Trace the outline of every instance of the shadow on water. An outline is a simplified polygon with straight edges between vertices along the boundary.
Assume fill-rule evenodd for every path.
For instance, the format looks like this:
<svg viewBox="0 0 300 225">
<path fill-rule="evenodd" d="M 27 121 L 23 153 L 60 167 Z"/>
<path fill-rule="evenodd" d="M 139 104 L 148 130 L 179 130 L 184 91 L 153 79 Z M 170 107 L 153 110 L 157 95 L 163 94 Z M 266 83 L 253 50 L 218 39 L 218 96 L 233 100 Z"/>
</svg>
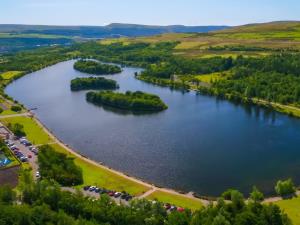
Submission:
<svg viewBox="0 0 300 225">
<path fill-rule="evenodd" d="M 137 116 L 152 115 L 162 113 L 163 111 L 156 112 L 150 111 L 134 111 L 122 109 L 120 109 L 113 107 L 101 104 L 99 104 L 91 103 L 87 101 L 88 104 L 90 105 L 94 105 L 98 107 L 100 107 L 104 110 L 108 112 L 112 112 L 119 115 L 132 115 Z"/>
</svg>

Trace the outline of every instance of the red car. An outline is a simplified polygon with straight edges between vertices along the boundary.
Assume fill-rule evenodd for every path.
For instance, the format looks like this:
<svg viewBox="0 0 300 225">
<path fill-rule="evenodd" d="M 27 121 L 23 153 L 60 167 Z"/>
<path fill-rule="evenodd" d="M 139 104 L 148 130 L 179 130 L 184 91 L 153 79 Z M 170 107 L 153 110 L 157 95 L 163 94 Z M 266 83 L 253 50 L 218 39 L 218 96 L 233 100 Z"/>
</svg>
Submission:
<svg viewBox="0 0 300 225">
<path fill-rule="evenodd" d="M 112 191 L 107 194 L 112 197 L 113 197 L 115 193 L 116 192 Z"/>
<path fill-rule="evenodd" d="M 179 212 L 184 212 L 185 209 L 184 208 L 178 207 L 177 210 Z"/>
<path fill-rule="evenodd" d="M 29 153 L 28 158 L 32 158 L 32 154 L 31 156 Z"/>
</svg>

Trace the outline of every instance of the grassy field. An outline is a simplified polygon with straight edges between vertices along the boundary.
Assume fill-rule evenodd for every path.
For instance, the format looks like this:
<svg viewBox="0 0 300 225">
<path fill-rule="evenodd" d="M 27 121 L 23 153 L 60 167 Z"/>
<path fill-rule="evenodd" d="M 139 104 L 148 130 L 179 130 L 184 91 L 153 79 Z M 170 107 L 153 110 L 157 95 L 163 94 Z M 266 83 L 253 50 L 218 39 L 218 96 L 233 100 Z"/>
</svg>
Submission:
<svg viewBox="0 0 300 225">
<path fill-rule="evenodd" d="M 7 115 L 11 115 L 19 113 L 14 111 L 13 111 L 9 109 L 7 110 L 5 110 L 1 113 L 0 114 L 2 116 Z"/>
<path fill-rule="evenodd" d="M 202 82 L 206 83 L 210 83 L 224 79 L 229 76 L 229 72 L 225 73 L 223 72 L 221 73 L 217 72 L 215 73 L 200 75 L 196 76 L 197 79 Z"/>
<path fill-rule="evenodd" d="M 41 144 L 45 144 L 53 142 L 53 141 L 43 130 L 32 118 L 27 117 L 23 117 L 19 116 L 21 117 L 17 117 L 5 118 L 1 119 L 0 121 L 6 125 L 8 125 L 8 123 L 14 124 L 18 123 L 23 125 L 24 126 L 24 130 L 26 133 L 28 138 L 33 144 L 37 145 Z"/>
<path fill-rule="evenodd" d="M 298 198 L 295 198 L 287 200 L 283 200 L 276 203 L 284 212 L 288 214 L 289 218 L 292 220 L 293 224 L 294 225 L 300 225 L 300 197 L 296 197 Z"/>
<path fill-rule="evenodd" d="M 20 75 L 18 74 L 22 73 L 22 71 L 9 71 L 5 72 L 1 74 L 2 78 L 6 80 L 10 80 L 11 79 L 17 75 Z"/>
<path fill-rule="evenodd" d="M 200 209 L 203 205 L 200 200 L 188 198 L 181 195 L 173 194 L 161 191 L 155 191 L 155 192 L 148 196 L 146 198 L 150 200 L 156 200 L 165 203 L 169 203 L 180 207 L 187 208 L 194 210 Z"/>
<path fill-rule="evenodd" d="M 92 164 L 91 164 L 80 158 L 75 157 L 75 161 L 76 164 L 82 168 L 83 172 L 84 181 L 84 185 L 95 185 L 109 189 L 119 191 L 125 191 L 131 194 L 136 195 L 140 195 L 150 189 L 143 185 L 137 183 L 113 173 L 110 171 Z M 56 151 L 64 153 L 71 157 L 75 156 L 73 155 L 64 148 L 58 144 L 50 145 L 55 148 Z"/>
<path fill-rule="evenodd" d="M 122 43 L 127 45 L 131 43 L 139 43 L 141 42 L 154 44 L 168 41 L 179 42 L 177 46 L 173 49 L 173 54 L 197 58 L 206 58 L 219 56 L 222 57 L 236 57 L 239 55 L 258 57 L 271 54 L 276 50 L 283 49 L 289 49 L 300 50 L 300 22 L 278 22 L 276 23 L 257 24 L 242 26 L 224 30 L 207 33 L 183 34 L 174 34 L 176 33 L 156 35 L 149 37 L 110 39 L 101 41 L 102 44 Z M 225 49 L 216 51 L 211 49 L 211 47 L 225 47 L 227 46 L 234 47 L 239 46 L 243 46 L 246 50 L 231 50 Z M 253 50 L 253 47 L 265 49 L 262 51 L 257 51 Z"/>
</svg>

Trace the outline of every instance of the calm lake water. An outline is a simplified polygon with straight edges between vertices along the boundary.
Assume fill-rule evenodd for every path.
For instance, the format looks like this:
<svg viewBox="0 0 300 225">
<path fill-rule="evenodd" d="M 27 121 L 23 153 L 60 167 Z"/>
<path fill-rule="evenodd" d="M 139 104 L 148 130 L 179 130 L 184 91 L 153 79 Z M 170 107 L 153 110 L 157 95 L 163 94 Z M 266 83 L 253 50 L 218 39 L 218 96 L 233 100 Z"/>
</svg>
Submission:
<svg viewBox="0 0 300 225">
<path fill-rule="evenodd" d="M 76 77 L 84 77 L 89 75 L 73 70 L 73 61 L 67 61 L 28 75 L 14 82 L 6 88 L 6 93 L 22 103 L 29 108 L 38 108 L 35 115 L 62 140 L 84 155 L 111 167 L 160 186 L 168 187 L 186 191 L 194 191 L 204 195 L 218 195 L 228 188 L 236 188 L 246 192 L 255 184 L 267 193 L 271 193 L 276 179 L 292 177 L 300 184 L 300 120 L 296 119 L 257 107 L 246 107 L 226 101 L 220 101 L 213 97 L 197 95 L 193 92 L 184 93 L 145 83 L 134 78 L 134 72 L 141 70 L 137 68 L 125 68 L 121 74 L 107 77 L 117 80 L 120 85 L 119 91 L 139 90 L 156 94 L 169 106 L 168 110 L 156 114 L 140 115 L 134 115 L 118 111 L 113 111 L 87 103 L 85 99 L 85 92 L 70 92 L 70 80 Z"/>
</svg>

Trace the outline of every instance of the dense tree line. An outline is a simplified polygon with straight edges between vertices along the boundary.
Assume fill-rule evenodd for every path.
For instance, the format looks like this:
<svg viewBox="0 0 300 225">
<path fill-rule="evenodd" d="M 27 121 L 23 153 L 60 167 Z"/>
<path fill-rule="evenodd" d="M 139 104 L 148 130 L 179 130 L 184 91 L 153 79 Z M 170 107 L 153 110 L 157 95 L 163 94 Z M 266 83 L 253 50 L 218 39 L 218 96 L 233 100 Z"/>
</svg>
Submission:
<svg viewBox="0 0 300 225">
<path fill-rule="evenodd" d="M 114 225 L 287 225 L 291 224 L 286 215 L 282 212 L 278 206 L 271 204 L 262 204 L 259 198 L 260 194 L 258 190 L 254 190 L 249 201 L 245 202 L 242 194 L 237 191 L 230 191 L 229 195 L 230 201 L 224 201 L 224 198 L 220 198 L 216 203 L 200 209 L 193 213 L 187 209 L 181 213 L 176 211 L 167 213 L 162 204 L 158 202 L 153 203 L 146 200 L 132 200 L 129 206 L 118 205 L 104 194 L 97 200 L 85 197 L 80 193 L 74 193 L 63 191 L 54 183 L 44 180 L 37 183 L 32 183 L 29 173 L 26 178 L 22 178 L 24 183 L 20 187 L 21 194 L 17 205 L 16 198 L 16 193 L 10 188 L 6 186 L 0 188 L 0 224 L 10 225 L 19 224 L 23 224 L 42 225 L 46 224 L 83 225 L 109 224 Z"/>
<path fill-rule="evenodd" d="M 23 71 L 24 73 L 19 75 L 21 76 L 25 73 L 36 71 L 59 62 L 72 58 L 72 56 L 68 53 L 72 50 L 67 47 L 50 47 L 48 48 L 41 48 L 33 50 L 20 52 L 12 54 L 8 54 L 3 56 L 3 61 L 0 65 L 0 72 L 11 71 Z"/>
<path fill-rule="evenodd" d="M 221 80 L 213 83 L 212 87 L 208 90 L 200 89 L 205 92 L 223 97 L 240 101 L 246 100 L 250 101 L 254 98 L 261 99 L 270 102 L 276 102 L 284 104 L 293 104 L 299 107 L 300 105 L 300 54 L 280 54 L 262 58 L 249 58 L 239 57 L 234 61 L 235 66 L 232 71 L 232 76 L 225 80 Z"/>
<path fill-rule="evenodd" d="M 78 78 L 71 80 L 71 90 L 74 91 L 84 90 L 95 89 L 116 89 L 119 87 L 116 81 L 111 79 L 107 79 L 102 77 L 89 77 L 87 78 Z"/>
<path fill-rule="evenodd" d="M 128 91 L 124 94 L 122 93 L 118 93 L 110 91 L 102 91 L 100 92 L 88 92 L 86 96 L 87 101 L 99 105 L 105 105 L 122 109 L 133 111 L 161 111 L 167 109 L 167 107 L 164 103 L 158 96 L 138 91 L 136 92 L 132 92 Z"/>
<path fill-rule="evenodd" d="M 82 172 L 81 168 L 74 164 L 74 158 L 70 158 L 65 154 L 57 152 L 49 145 L 46 145 L 39 148 L 38 162 L 39 166 L 40 173 L 42 177 L 48 179 L 52 179 L 62 185 L 67 186 L 71 186 L 78 185 L 83 183 L 83 179 Z"/>
<path fill-rule="evenodd" d="M 106 64 L 90 60 L 80 60 L 74 63 L 74 69 L 78 70 L 78 71 L 87 73 L 92 74 L 98 75 L 113 74 L 119 73 L 121 72 L 121 68 L 119 66 Z"/>
</svg>

